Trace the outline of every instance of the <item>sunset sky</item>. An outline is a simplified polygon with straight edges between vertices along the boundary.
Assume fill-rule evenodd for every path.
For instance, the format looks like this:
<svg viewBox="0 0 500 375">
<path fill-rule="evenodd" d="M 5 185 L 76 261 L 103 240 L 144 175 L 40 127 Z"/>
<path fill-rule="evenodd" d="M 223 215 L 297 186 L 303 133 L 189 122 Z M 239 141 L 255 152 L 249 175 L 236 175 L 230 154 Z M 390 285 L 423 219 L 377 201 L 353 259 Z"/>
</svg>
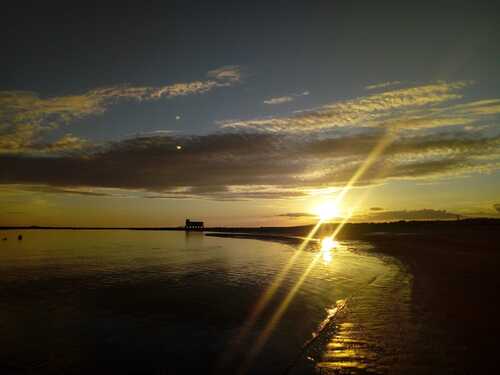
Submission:
<svg viewBox="0 0 500 375">
<path fill-rule="evenodd" d="M 63 7 L 40 2 L 16 4 L 2 11 L 0 94 L 0 225 L 147 226 L 180 226 L 187 217 L 203 220 L 209 225 L 296 225 L 314 222 L 315 206 L 334 200 L 350 180 L 353 185 L 339 205 L 338 216 L 352 215 L 352 220 L 455 219 L 456 215 L 500 217 L 500 8 L 491 1 L 340 2 L 339 1 L 164 1 L 153 4 L 103 8 L 100 4 L 69 2 Z"/>
</svg>

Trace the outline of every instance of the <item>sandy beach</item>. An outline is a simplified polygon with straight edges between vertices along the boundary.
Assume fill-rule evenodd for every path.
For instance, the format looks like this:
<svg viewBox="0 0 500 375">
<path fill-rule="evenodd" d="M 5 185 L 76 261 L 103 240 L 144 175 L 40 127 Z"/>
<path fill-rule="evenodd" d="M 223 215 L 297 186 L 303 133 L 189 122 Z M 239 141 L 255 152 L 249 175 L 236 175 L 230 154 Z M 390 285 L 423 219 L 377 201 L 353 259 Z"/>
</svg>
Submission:
<svg viewBox="0 0 500 375">
<path fill-rule="evenodd" d="M 500 307 L 497 301 L 500 284 L 498 273 L 500 264 L 499 231 L 498 221 L 471 221 L 467 222 L 414 223 L 354 224 L 348 227 L 338 238 L 365 240 L 373 246 L 373 252 L 398 258 L 412 275 L 411 304 L 416 325 L 426 326 L 426 335 L 417 335 L 417 344 L 418 356 L 423 368 L 438 358 L 440 363 L 436 365 L 436 372 L 468 374 L 473 373 L 490 373 L 496 369 L 495 355 L 500 325 L 498 318 Z M 255 230 L 251 230 L 246 233 L 240 229 L 238 234 L 223 233 L 224 236 L 243 236 L 266 240 L 278 241 L 299 242 L 306 229 L 302 228 L 288 229 L 281 228 L 273 232 L 269 227 L 259 233 Z M 328 232 L 332 228 L 323 228 L 322 233 Z M 433 332 L 433 337 L 429 337 L 428 331 Z"/>
</svg>

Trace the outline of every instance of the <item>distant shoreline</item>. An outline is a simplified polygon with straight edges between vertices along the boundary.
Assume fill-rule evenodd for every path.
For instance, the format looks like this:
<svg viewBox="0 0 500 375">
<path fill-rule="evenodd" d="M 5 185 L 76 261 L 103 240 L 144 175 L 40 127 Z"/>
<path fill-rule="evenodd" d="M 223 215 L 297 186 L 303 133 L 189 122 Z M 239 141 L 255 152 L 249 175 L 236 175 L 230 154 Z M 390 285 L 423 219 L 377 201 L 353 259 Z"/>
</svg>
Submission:
<svg viewBox="0 0 500 375">
<path fill-rule="evenodd" d="M 470 226 L 500 226 L 500 219 L 494 218 L 469 218 L 471 219 L 453 220 L 423 220 L 379 222 L 353 222 L 345 224 L 339 235 L 340 238 L 347 232 L 365 233 L 376 232 L 389 232 L 400 233 L 405 230 L 411 230 L 415 229 L 419 231 L 423 228 L 427 229 L 459 227 Z M 313 228 L 314 224 L 294 226 L 256 227 L 208 227 L 204 228 L 203 232 L 219 232 L 249 234 L 266 234 L 281 235 L 286 234 L 290 236 L 307 236 L 308 232 Z M 44 226 L 32 225 L 30 226 L 0 226 L 0 230 L 129 230 L 152 231 L 185 231 L 184 226 L 168 227 L 132 227 L 112 226 L 108 227 L 64 226 Z M 327 229 L 336 228 L 340 223 L 338 222 L 324 223 L 321 227 Z"/>
<path fill-rule="evenodd" d="M 176 230 L 180 230 L 185 231 L 184 227 L 82 227 L 60 226 L 5 226 L 0 228 L 0 230 L 137 230 L 154 231 L 165 230 L 169 231 Z"/>
</svg>

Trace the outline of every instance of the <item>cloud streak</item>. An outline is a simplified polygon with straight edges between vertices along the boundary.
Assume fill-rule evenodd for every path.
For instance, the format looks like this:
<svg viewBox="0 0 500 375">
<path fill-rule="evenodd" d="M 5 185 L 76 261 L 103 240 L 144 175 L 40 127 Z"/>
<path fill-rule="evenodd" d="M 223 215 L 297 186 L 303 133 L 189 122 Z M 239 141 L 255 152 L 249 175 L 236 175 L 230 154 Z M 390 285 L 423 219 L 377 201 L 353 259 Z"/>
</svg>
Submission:
<svg viewBox="0 0 500 375">
<path fill-rule="evenodd" d="M 449 212 L 445 210 L 425 209 L 418 210 L 398 210 L 392 211 L 372 212 L 366 215 L 362 215 L 353 218 L 356 220 L 369 221 L 388 221 L 411 220 L 456 220 L 458 215 L 454 213 Z"/>
<path fill-rule="evenodd" d="M 264 104 L 273 105 L 281 104 L 293 101 L 294 99 L 293 97 L 289 96 L 284 96 L 280 97 L 275 97 L 264 100 Z"/>
<path fill-rule="evenodd" d="M 39 141 L 37 137 L 44 127 L 51 128 L 51 120 L 64 121 L 106 110 L 109 99 L 114 100 L 154 100 L 159 95 L 184 95 L 187 89 L 171 88 L 166 90 L 136 88 L 124 90 L 116 88 L 89 94 L 95 99 L 89 103 L 76 98 L 33 99 L 31 94 L 19 94 L 32 100 L 33 108 L 24 116 L 25 100 L 16 95 L 9 95 L 10 104 L 2 116 L 16 119 L 17 132 L 15 136 L 5 130 L 0 140 L 0 148 L 11 150 L 25 149 L 30 152 L 0 152 L 0 184 L 19 184 L 47 186 L 64 192 L 100 188 L 134 189 L 150 199 L 202 197 L 217 200 L 262 199 L 282 199 L 302 197 L 318 189 L 342 187 L 355 175 L 372 151 L 388 136 L 393 139 L 356 182 L 355 186 L 367 186 L 397 179 L 431 179 L 491 172 L 500 169 L 500 133 L 495 125 L 500 113 L 500 99 L 467 100 L 462 92 L 471 82 L 440 83 L 394 90 L 327 105 L 314 110 L 299 112 L 293 115 L 227 123 L 222 131 L 200 136 L 187 136 L 159 133 L 95 146 L 70 134 L 50 143 Z M 207 81 L 222 86 L 241 81 L 241 73 L 234 66 L 209 72 Z M 195 85 L 194 93 L 204 87 Z M 44 125 L 37 128 L 36 120 Z"/>
<path fill-rule="evenodd" d="M 40 151 L 44 136 L 61 125 L 80 119 L 101 114 L 120 101 L 132 100 L 141 102 L 173 98 L 183 96 L 206 93 L 217 88 L 227 87 L 237 84 L 241 79 L 241 69 L 237 66 L 227 66 L 208 72 L 206 80 L 172 84 L 158 87 L 124 85 L 99 88 L 77 95 L 42 98 L 35 92 L 21 91 L 6 91 L 0 92 L 0 153 L 20 153 L 35 150 Z M 55 151 L 50 146 L 47 151 Z M 73 136 L 73 144 L 77 142 Z M 79 144 L 85 142 L 80 139 Z M 67 145 L 69 139 L 65 139 Z"/>
<path fill-rule="evenodd" d="M 361 165 L 381 134 L 364 134 L 356 136 L 327 138 L 308 138 L 262 133 L 221 133 L 202 136 L 166 136 L 144 137 L 112 143 L 95 150 L 49 158 L 17 155 L 4 155 L 0 157 L 0 184 L 44 184 L 63 188 L 74 187 L 102 187 L 141 190 L 181 197 L 204 197 L 216 199 L 283 198 L 304 196 L 310 190 L 320 187 L 339 187 L 344 185 Z M 380 183 L 392 179 L 413 179 L 483 172 L 498 169 L 500 157 L 500 136 L 475 138 L 465 132 L 435 136 L 402 137 L 381 156 L 359 181 L 358 186 Z"/>
<path fill-rule="evenodd" d="M 394 86 L 400 85 L 403 83 L 400 81 L 388 81 L 390 82 L 386 82 L 375 84 L 369 85 L 364 88 L 367 90 L 374 90 L 381 89 Z"/>
<path fill-rule="evenodd" d="M 354 99 L 337 102 L 307 111 L 301 111 L 291 116 L 259 118 L 250 120 L 232 121 L 221 123 L 221 128 L 277 132 L 301 132 L 322 131 L 337 127 L 363 127 L 384 126 L 409 128 L 427 126 L 432 127 L 441 126 L 446 122 L 446 118 L 442 118 L 434 113 L 432 119 L 425 115 L 427 110 L 436 106 L 446 104 L 463 98 L 461 91 L 473 83 L 464 81 L 449 83 L 441 82 L 379 93 Z M 450 122 L 458 122 L 454 118 Z M 431 120 L 440 122 L 433 124 Z"/>
<path fill-rule="evenodd" d="M 309 91 L 305 91 L 303 92 L 298 94 L 294 94 L 286 96 L 274 97 L 266 99 L 263 103 L 269 105 L 275 105 L 287 103 L 294 101 L 297 97 L 306 96 L 310 95 Z"/>
<path fill-rule="evenodd" d="M 317 217 L 317 215 L 305 212 L 289 212 L 291 213 L 278 214 L 277 217 L 286 217 L 291 219 L 304 218 Z"/>
</svg>

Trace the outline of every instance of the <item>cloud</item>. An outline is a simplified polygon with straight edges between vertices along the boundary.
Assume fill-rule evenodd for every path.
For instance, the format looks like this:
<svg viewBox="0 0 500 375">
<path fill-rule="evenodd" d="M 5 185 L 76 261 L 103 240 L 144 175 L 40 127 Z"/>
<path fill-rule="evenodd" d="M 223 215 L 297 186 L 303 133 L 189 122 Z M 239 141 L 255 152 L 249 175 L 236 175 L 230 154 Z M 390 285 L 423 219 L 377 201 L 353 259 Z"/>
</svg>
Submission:
<svg viewBox="0 0 500 375">
<path fill-rule="evenodd" d="M 340 133 L 327 138 L 304 137 L 269 133 L 237 133 L 230 132 L 196 136 L 184 136 L 168 135 L 133 138 L 90 149 L 48 157 L 42 156 L 0 155 L 0 184 L 40 184 L 63 188 L 91 187 L 129 189 L 160 193 L 155 195 L 186 197 L 205 197 L 213 199 L 255 199 L 300 197 L 319 187 L 342 187 L 360 167 L 382 134 L 378 132 L 353 136 Z M 498 169 L 500 157 L 500 135 L 495 137 L 472 137 L 468 132 L 456 132 L 451 135 L 446 133 L 442 135 L 401 137 L 387 149 L 356 184 L 361 185 L 378 184 L 391 179 L 412 179 L 460 175 L 468 173 L 482 173 Z M 176 145 L 183 145 L 179 151 Z"/>
<path fill-rule="evenodd" d="M 293 97 L 289 96 L 285 96 L 281 97 L 275 97 L 264 100 L 264 104 L 272 105 L 281 104 L 293 101 L 294 99 Z"/>
<path fill-rule="evenodd" d="M 372 212 L 366 215 L 356 217 L 355 220 L 370 221 L 388 221 L 411 220 L 456 220 L 458 215 L 454 213 L 449 212 L 445 210 L 425 209 L 418 210 L 398 210 L 394 211 Z"/>
<path fill-rule="evenodd" d="M 293 94 L 288 96 L 274 97 L 264 100 L 264 104 L 273 105 L 283 104 L 289 102 L 293 101 L 298 97 L 304 96 L 308 96 L 310 94 L 309 91 L 304 91 L 302 92 L 297 94 Z"/>
<path fill-rule="evenodd" d="M 222 67 L 212 70 L 207 73 L 207 76 L 221 82 L 233 83 L 240 82 L 242 78 L 242 70 L 240 66 L 236 65 L 227 65 Z"/>
<path fill-rule="evenodd" d="M 0 153 L 25 152 L 40 145 L 44 136 L 57 128 L 60 124 L 95 114 L 102 113 L 105 109 L 103 100 L 93 96 L 81 95 L 40 99 L 36 93 L 28 92 L 14 91 L 10 92 L 0 92 Z"/>
<path fill-rule="evenodd" d="M 466 82 L 439 83 L 395 90 L 331 104 L 314 110 L 300 112 L 292 116 L 270 117 L 255 127 L 255 120 L 244 121 L 208 135 L 190 136 L 159 131 L 105 144 L 95 145 L 68 133 L 56 141 L 44 142 L 40 134 L 52 129 L 51 121 L 68 121 L 76 116 L 88 116 L 100 106 L 104 112 L 109 104 L 107 100 L 90 102 L 80 98 L 56 100 L 48 104 L 32 95 L 9 96 L 9 109 L 0 108 L 3 118 L 15 118 L 15 137 L 9 127 L 0 129 L 0 171 L 0 184 L 42 185 L 57 189 L 76 191 L 93 191 L 104 188 L 135 190 L 148 199 L 201 197 L 218 200 L 265 199 L 282 199 L 302 197 L 322 188 L 336 188 L 344 186 L 361 167 L 374 149 L 385 140 L 391 139 L 370 166 L 356 182 L 355 186 L 381 184 L 391 180 L 414 179 L 427 180 L 492 172 L 500 169 L 500 133 L 494 125 L 500 100 L 486 99 L 467 101 L 462 92 L 470 83 Z M 209 72 L 210 80 L 221 85 L 231 84 L 240 79 L 239 71 L 231 67 Z M 137 95 L 144 100 L 153 100 L 153 91 L 136 88 L 131 91 L 99 91 L 98 97 L 133 98 Z M 24 108 L 27 97 L 34 105 L 31 110 Z M 24 109 L 27 113 L 26 118 L 36 122 L 24 122 Z M 475 126 L 476 131 L 469 131 L 468 126 Z M 184 92 L 172 88 L 171 92 Z"/>
<path fill-rule="evenodd" d="M 371 206 L 370 211 L 383 211 L 384 209 L 380 207 L 372 207 Z"/>
<path fill-rule="evenodd" d="M 419 136 L 411 135 L 397 137 L 394 142 L 388 145 L 383 152 L 383 156 L 396 158 L 400 161 L 410 161 L 420 159 L 424 156 L 428 158 L 451 157 L 462 155 L 471 156 L 481 154 L 487 154 L 494 155 L 500 153 L 500 135 L 493 136 L 473 135 L 463 131 L 427 134 Z M 312 141 L 303 143 L 301 151 L 306 155 L 313 155 L 323 158 L 329 158 L 350 157 L 367 155 L 387 134 L 383 132 L 376 131 L 374 132 L 366 132 L 355 135 L 347 135 L 339 137 L 319 138 Z"/>
<path fill-rule="evenodd" d="M 446 118 L 450 118 L 451 124 L 458 122 L 453 115 L 443 118 L 436 114 L 431 118 L 426 115 L 427 111 L 435 106 L 444 105 L 457 100 L 463 98 L 462 90 L 471 85 L 471 82 L 462 81 L 449 83 L 441 82 L 389 91 L 375 94 L 354 99 L 337 102 L 314 109 L 298 112 L 291 116 L 284 116 L 260 118 L 248 120 L 221 122 L 221 128 L 276 132 L 301 132 L 322 131 L 337 127 L 363 127 L 386 126 L 396 127 L 435 126 L 443 126 L 446 122 Z M 437 124 L 431 124 L 430 120 L 434 121 L 438 120 Z M 441 113 L 442 117 L 445 113 L 444 108 Z"/>
<path fill-rule="evenodd" d="M 42 142 L 38 136 L 43 130 L 37 129 L 37 127 L 33 125 L 21 125 L 17 127 L 15 132 L 4 132 L 0 131 L 0 153 L 19 153 L 28 152 L 32 155 L 39 154 L 50 154 L 52 155 L 67 152 L 72 152 L 80 150 L 84 148 L 89 144 L 87 140 L 74 136 L 70 133 L 67 133 L 57 140 L 53 142 Z"/>
<path fill-rule="evenodd" d="M 456 111 L 462 114 L 467 115 L 496 115 L 500 113 L 500 99 L 490 99 L 484 100 L 475 101 L 457 105 L 451 108 L 451 110 Z"/>
<path fill-rule="evenodd" d="M 22 189 L 28 191 L 45 193 L 52 194 L 67 194 L 88 196 L 105 197 L 117 196 L 117 194 L 107 191 L 102 191 L 106 189 L 77 188 L 62 188 L 53 186 L 45 185 L 34 185 L 30 186 L 23 186 Z"/>
<path fill-rule="evenodd" d="M 400 81 L 388 81 L 390 82 L 386 82 L 375 84 L 369 85 L 364 88 L 367 90 L 373 90 L 378 89 L 385 88 L 402 84 L 402 82 Z"/>
<path fill-rule="evenodd" d="M 493 206 L 495 210 L 499 213 L 500 213 L 500 204 L 494 204 Z"/>
<path fill-rule="evenodd" d="M 27 152 L 41 144 L 45 135 L 62 125 L 78 119 L 101 114 L 117 102 L 129 100 L 140 101 L 151 101 L 189 95 L 205 93 L 217 88 L 231 86 L 239 82 L 241 77 L 240 68 L 235 66 L 221 68 L 208 72 L 208 80 L 188 82 L 155 87 L 123 85 L 106 87 L 94 89 L 82 94 L 42 98 L 36 92 L 20 91 L 6 91 L 0 92 L 0 153 L 18 153 Z"/>
<path fill-rule="evenodd" d="M 80 150 L 87 146 L 89 142 L 84 139 L 74 136 L 69 133 L 67 133 L 57 141 L 47 145 L 46 150 L 53 152 L 63 152 Z"/>
<path fill-rule="evenodd" d="M 282 217 L 286 217 L 294 219 L 294 218 L 311 217 L 317 217 L 317 215 L 305 212 L 291 212 L 289 213 L 279 214 L 275 216 Z"/>
</svg>

